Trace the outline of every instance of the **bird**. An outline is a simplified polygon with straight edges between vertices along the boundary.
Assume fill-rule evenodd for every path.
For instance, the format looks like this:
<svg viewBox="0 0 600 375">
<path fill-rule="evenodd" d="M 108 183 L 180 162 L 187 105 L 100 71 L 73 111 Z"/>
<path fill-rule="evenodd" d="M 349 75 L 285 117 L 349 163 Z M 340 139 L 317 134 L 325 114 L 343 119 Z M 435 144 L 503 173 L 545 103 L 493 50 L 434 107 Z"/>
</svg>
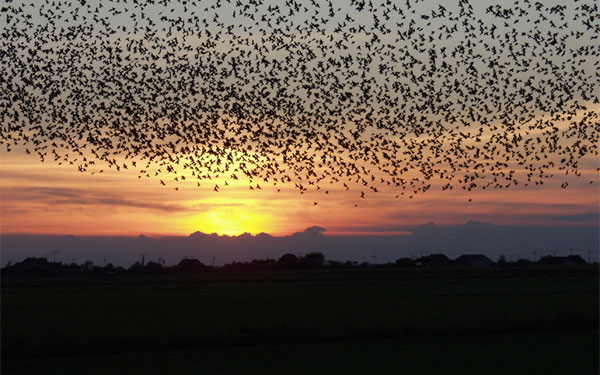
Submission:
<svg viewBox="0 0 600 375">
<path fill-rule="evenodd" d="M 573 184 L 557 181 L 556 170 L 580 178 L 582 162 L 598 155 L 599 52 L 596 39 L 600 10 L 593 0 L 551 5 L 526 1 L 486 6 L 473 0 L 460 0 L 455 8 L 439 0 L 422 7 L 410 1 L 352 1 L 345 7 L 313 1 L 251 6 L 238 2 L 216 0 L 203 4 L 186 1 L 106 3 L 40 1 L 28 6 L 16 1 L 1 5 L 4 17 L 1 64 L 4 78 L 0 83 L 0 116 L 3 120 L 0 145 L 10 152 L 18 145 L 25 146 L 28 157 L 74 165 L 79 172 L 103 173 L 106 167 L 117 171 L 137 169 L 139 178 L 159 177 L 161 186 L 169 173 L 179 172 L 174 181 L 176 188 L 192 176 L 200 182 L 230 175 L 232 179 L 247 178 L 251 190 L 263 190 L 254 180 L 287 184 L 303 195 L 309 186 L 338 185 L 349 191 L 352 185 L 378 192 L 386 185 L 399 190 L 395 197 L 413 197 L 431 190 L 532 188 L 550 180 L 566 189 Z M 118 21 L 126 14 L 129 22 Z"/>
</svg>

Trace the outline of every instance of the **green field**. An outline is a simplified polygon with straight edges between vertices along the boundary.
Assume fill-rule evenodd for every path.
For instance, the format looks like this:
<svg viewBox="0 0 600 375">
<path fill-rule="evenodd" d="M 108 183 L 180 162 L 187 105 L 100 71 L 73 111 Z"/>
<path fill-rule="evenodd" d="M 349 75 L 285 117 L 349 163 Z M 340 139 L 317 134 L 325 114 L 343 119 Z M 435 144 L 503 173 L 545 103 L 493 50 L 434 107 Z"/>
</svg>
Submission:
<svg viewBox="0 0 600 375">
<path fill-rule="evenodd" d="M 324 373 L 390 373 L 400 371 L 407 373 L 598 374 L 599 290 L 597 269 L 527 273 L 427 272 L 408 274 L 400 270 L 365 270 L 231 274 L 216 273 L 186 277 L 138 277 L 114 279 L 42 280 L 2 280 L 2 373 L 55 374 L 146 373 Z"/>
</svg>

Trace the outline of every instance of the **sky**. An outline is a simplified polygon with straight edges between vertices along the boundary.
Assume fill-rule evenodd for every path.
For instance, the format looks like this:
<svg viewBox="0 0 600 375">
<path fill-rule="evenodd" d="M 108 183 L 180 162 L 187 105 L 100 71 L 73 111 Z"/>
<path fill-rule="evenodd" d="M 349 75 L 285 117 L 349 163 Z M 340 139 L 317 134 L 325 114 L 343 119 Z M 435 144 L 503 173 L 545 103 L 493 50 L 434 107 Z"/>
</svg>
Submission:
<svg viewBox="0 0 600 375">
<path fill-rule="evenodd" d="M 431 222 L 441 225 L 456 225 L 471 220 L 503 225 L 540 226 L 598 226 L 599 191 L 597 182 L 589 183 L 597 174 L 593 163 L 589 163 L 589 169 L 581 168 L 582 177 L 571 176 L 568 188 L 561 188 L 564 178 L 551 179 L 542 185 L 504 189 L 466 191 L 459 188 L 451 190 L 432 189 L 409 198 L 406 194 L 398 196 L 397 189 L 382 187 L 379 192 L 360 197 L 360 187 L 351 186 L 350 191 L 340 186 L 321 187 L 329 194 L 314 189 L 303 193 L 289 186 L 274 186 L 265 184 L 259 189 L 250 190 L 246 181 L 233 186 L 225 186 L 216 193 L 211 183 L 197 188 L 195 181 L 187 184 L 160 183 L 161 177 L 139 178 L 137 172 L 106 170 L 102 173 L 81 173 L 70 163 L 42 162 L 24 153 L 3 151 L 1 155 L 1 234 L 29 233 L 34 234 L 111 235 L 186 235 L 196 231 L 231 235 L 267 233 L 275 235 L 287 235 L 315 225 L 327 228 L 327 233 L 349 235 L 363 234 L 382 235 L 410 233 L 413 227 Z"/>
<path fill-rule="evenodd" d="M 14 251 L 17 242 L 6 240 L 17 235 L 72 235 L 86 238 L 131 236 L 136 238 L 141 234 L 154 238 L 186 237 L 195 232 L 231 236 L 266 233 L 283 239 L 315 226 L 326 229 L 319 236 L 342 238 L 359 238 L 363 248 L 368 248 L 369 240 L 389 238 L 400 241 L 385 245 L 390 257 L 399 255 L 390 250 L 404 243 L 404 253 L 426 249 L 425 241 L 409 246 L 401 240 L 414 236 L 417 229 L 434 222 L 436 227 L 457 228 L 468 223 L 485 223 L 496 228 L 512 228 L 523 243 L 528 243 L 520 251 L 529 254 L 533 239 L 540 240 L 541 228 L 556 228 L 574 243 L 580 230 L 588 234 L 578 247 L 595 250 L 594 237 L 599 224 L 600 194 L 597 156 L 588 155 L 579 160 L 579 177 L 559 169 L 547 171 L 555 175 L 542 184 L 516 185 L 506 189 L 478 189 L 467 191 L 458 186 L 451 190 L 443 190 L 441 181 L 432 180 L 432 189 L 414 195 L 383 184 L 377 186 L 378 193 L 369 190 L 362 196 L 363 186 L 349 183 L 348 190 L 340 184 L 326 184 L 301 192 L 291 184 L 254 181 L 251 190 L 247 181 L 219 180 L 201 181 L 199 188 L 196 181 L 173 181 L 174 175 L 159 174 L 140 178 L 138 171 L 131 168 L 118 171 L 99 164 L 83 173 L 67 159 L 41 161 L 34 155 L 27 155 L 25 145 L 0 148 L 0 232 L 4 255 Z M 116 26 L 132 27 L 124 13 L 112 19 Z M 350 13 L 359 23 L 370 24 L 371 20 L 358 13 Z M 356 249 L 348 250 L 357 259 L 371 256 L 371 248 L 359 256 Z M 158 5 L 147 10 L 152 17 L 158 17 L 158 11 L 166 11 Z M 587 103 L 591 112 L 599 113 L 598 104 Z M 30 248 L 31 252 L 39 255 L 44 245 Z M 593 72 L 592 61 L 584 61 L 583 67 Z M 471 251 L 486 251 L 485 241 Z M 344 20 L 339 13 L 329 27 Z M 525 175 L 525 170 L 516 168 L 516 175 Z M 178 177 L 187 172 L 182 168 L 176 171 Z M 475 10 L 486 20 L 481 7 Z M 420 4 L 423 14 L 431 11 Z M 173 15 L 184 14 L 178 7 Z M 533 113 L 540 119 L 548 114 Z M 34 22 L 41 22 L 35 11 Z M 225 16 L 225 23 L 236 23 Z M 343 254 L 334 251 L 336 257 L 343 258 Z M 494 136 L 484 133 L 482 138 Z M 243 26 L 236 25 L 237 33 Z M 567 240 L 562 246 L 568 248 Z"/>
</svg>

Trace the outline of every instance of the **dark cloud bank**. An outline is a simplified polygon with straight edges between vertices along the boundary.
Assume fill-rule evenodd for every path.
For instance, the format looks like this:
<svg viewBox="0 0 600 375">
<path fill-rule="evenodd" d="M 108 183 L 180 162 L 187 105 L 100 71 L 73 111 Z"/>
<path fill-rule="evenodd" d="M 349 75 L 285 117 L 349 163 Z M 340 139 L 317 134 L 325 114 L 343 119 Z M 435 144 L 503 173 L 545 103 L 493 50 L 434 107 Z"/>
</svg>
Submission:
<svg viewBox="0 0 600 375">
<path fill-rule="evenodd" d="M 50 251 L 58 251 L 57 259 L 63 262 L 91 260 L 100 265 L 104 258 L 116 265 L 129 265 L 139 259 L 139 253 L 147 253 L 146 260 L 155 260 L 159 257 L 165 257 L 167 264 L 177 263 L 183 256 L 193 256 L 208 264 L 214 255 L 217 264 L 268 257 L 277 258 L 285 253 L 304 253 L 314 251 L 323 252 L 328 259 L 362 261 L 381 263 L 422 253 L 444 253 L 452 258 L 462 254 L 481 253 L 496 259 L 502 254 L 518 258 L 532 259 L 536 251 L 538 256 L 547 254 L 566 255 L 570 249 L 586 258 L 590 250 L 592 260 L 598 260 L 600 230 L 597 226 L 566 226 L 538 227 L 502 226 L 472 221 L 454 226 L 439 226 L 432 223 L 411 228 L 412 234 L 389 236 L 360 235 L 356 236 L 327 236 L 325 228 L 311 227 L 302 232 L 283 237 L 274 237 L 267 234 L 230 236 L 222 236 L 197 232 L 187 236 L 155 237 L 151 238 L 143 235 L 136 237 L 109 236 L 4 235 L 0 238 L 2 263 L 19 261 L 28 256 L 49 256 Z"/>
</svg>

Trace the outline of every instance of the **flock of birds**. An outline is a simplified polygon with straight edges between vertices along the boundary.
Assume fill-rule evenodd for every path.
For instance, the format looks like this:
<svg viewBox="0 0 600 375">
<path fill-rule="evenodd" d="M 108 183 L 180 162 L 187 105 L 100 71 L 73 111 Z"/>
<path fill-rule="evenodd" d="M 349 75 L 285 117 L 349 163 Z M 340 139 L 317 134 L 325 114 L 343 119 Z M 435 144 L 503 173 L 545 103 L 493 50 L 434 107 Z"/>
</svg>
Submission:
<svg viewBox="0 0 600 375">
<path fill-rule="evenodd" d="M 578 175 L 582 159 L 598 155 L 599 121 L 599 57 L 600 14 L 597 1 L 566 1 L 561 5 L 529 1 L 474 1 L 360 0 L 338 1 L 295 0 L 275 1 L 259 0 L 165 1 L 120 0 L 93 2 L 84 0 L 48 1 L 4 1 L 1 7 L 0 67 L 4 73 L 0 83 L 0 143 L 7 149 L 25 147 L 27 153 L 76 165 L 80 171 L 96 173 L 103 163 L 118 170 L 136 168 L 140 177 L 172 178 L 177 182 L 194 179 L 198 186 L 207 182 L 217 191 L 233 180 L 248 179 L 251 189 L 261 189 L 260 184 L 292 184 L 302 192 L 312 188 L 329 194 L 330 184 L 347 190 L 358 184 L 361 197 L 389 185 L 410 196 L 435 187 L 473 189 L 507 188 L 515 185 L 540 184 L 557 172 Z"/>
</svg>

